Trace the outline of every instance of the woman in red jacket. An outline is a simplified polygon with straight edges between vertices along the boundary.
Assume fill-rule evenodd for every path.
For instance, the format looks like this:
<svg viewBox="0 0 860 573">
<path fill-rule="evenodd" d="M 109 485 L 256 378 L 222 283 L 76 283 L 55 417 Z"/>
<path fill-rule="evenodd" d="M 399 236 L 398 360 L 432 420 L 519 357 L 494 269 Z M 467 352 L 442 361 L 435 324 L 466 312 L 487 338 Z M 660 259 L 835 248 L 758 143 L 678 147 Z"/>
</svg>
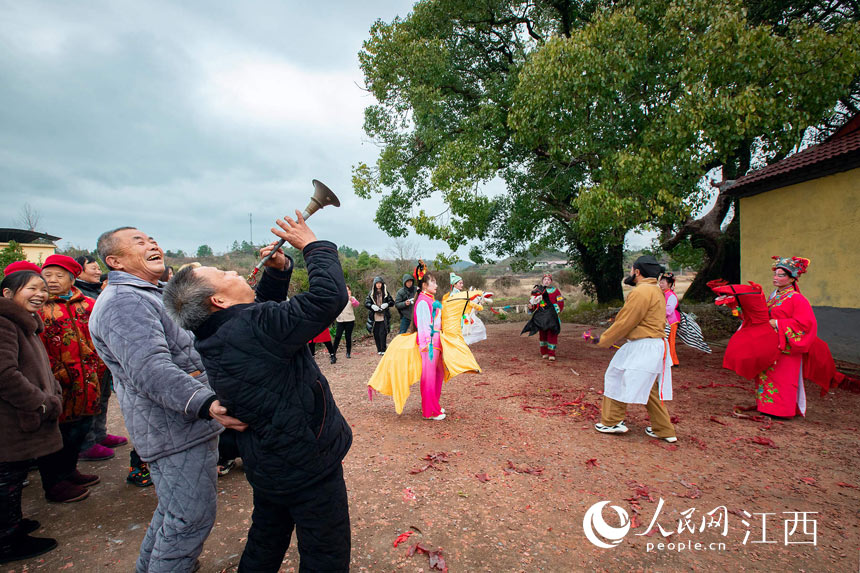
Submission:
<svg viewBox="0 0 860 573">
<path fill-rule="evenodd" d="M 51 296 L 40 311 L 45 327 L 41 337 L 49 356 L 54 375 L 60 383 L 63 393 L 63 409 L 59 419 L 60 430 L 63 436 L 63 449 L 39 461 L 46 497 L 49 501 L 66 503 L 83 499 L 90 494 L 86 488 L 99 482 L 99 476 L 82 474 L 76 469 L 80 448 L 92 425 L 93 415 L 99 412 L 100 382 L 106 368 L 96 353 L 90 335 L 88 325 L 94 302 L 73 285 L 75 276 L 80 272 L 80 265 L 69 256 L 52 255 L 46 259 L 42 272 Z"/>
</svg>

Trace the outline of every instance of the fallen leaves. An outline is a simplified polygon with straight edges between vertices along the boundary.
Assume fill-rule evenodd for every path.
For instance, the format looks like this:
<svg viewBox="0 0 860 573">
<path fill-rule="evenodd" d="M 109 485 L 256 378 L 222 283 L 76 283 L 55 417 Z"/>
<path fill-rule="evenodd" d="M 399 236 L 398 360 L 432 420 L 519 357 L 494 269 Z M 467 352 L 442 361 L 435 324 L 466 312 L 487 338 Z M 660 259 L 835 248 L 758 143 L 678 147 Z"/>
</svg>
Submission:
<svg viewBox="0 0 860 573">
<path fill-rule="evenodd" d="M 429 453 L 421 459 L 430 462 L 423 467 L 417 467 L 409 470 L 409 474 L 419 474 L 429 469 L 433 469 L 440 472 L 442 468 L 436 464 L 444 463 L 448 463 L 449 459 L 449 454 L 446 452 L 439 452 L 437 453 Z"/>
<path fill-rule="evenodd" d="M 432 550 L 419 542 L 412 545 L 407 551 L 407 556 L 411 557 L 417 553 L 428 555 L 429 561 L 430 569 L 435 569 L 447 573 L 448 569 L 442 553 L 442 549 Z"/>
<path fill-rule="evenodd" d="M 535 467 L 533 468 L 525 466 L 519 467 L 515 465 L 512 461 L 508 460 L 507 463 L 507 468 L 514 471 L 514 472 L 519 473 L 539 476 L 543 474 L 544 468 L 542 467 Z"/>
<path fill-rule="evenodd" d="M 798 479 L 804 483 L 811 486 L 815 486 L 816 484 L 816 479 L 812 477 L 801 477 Z"/>
<path fill-rule="evenodd" d="M 585 461 L 585 463 L 586 467 L 590 469 L 598 467 L 599 465 L 596 458 L 591 458 Z"/>
<path fill-rule="evenodd" d="M 486 483 L 486 482 L 490 481 L 490 479 L 487 473 L 481 473 L 479 474 L 475 474 L 475 477 L 482 483 Z"/>
</svg>

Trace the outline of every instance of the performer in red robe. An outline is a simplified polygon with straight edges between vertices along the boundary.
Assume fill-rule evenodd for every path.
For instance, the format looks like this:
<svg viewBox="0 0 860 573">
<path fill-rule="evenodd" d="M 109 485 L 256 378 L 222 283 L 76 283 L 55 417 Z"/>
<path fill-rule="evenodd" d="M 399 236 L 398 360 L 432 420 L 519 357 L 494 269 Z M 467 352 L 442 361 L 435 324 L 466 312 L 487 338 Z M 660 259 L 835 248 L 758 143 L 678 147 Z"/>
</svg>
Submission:
<svg viewBox="0 0 860 573">
<path fill-rule="evenodd" d="M 838 384 L 844 376 L 836 371 L 827 344 L 817 338 L 817 322 L 810 303 L 801 293 L 797 282 L 799 276 L 807 271 L 810 260 L 798 257 L 774 257 L 773 283 L 776 288 L 766 300 L 765 308 L 761 286 L 751 283 L 747 285 L 712 285 L 713 290 L 722 296 L 716 304 L 739 304 L 744 312 L 744 322 L 741 328 L 731 339 L 724 358 L 724 366 L 756 382 L 757 409 L 764 414 L 781 417 L 791 417 L 806 414 L 806 400 L 804 378 L 811 380 L 822 387 L 823 392 Z"/>
</svg>

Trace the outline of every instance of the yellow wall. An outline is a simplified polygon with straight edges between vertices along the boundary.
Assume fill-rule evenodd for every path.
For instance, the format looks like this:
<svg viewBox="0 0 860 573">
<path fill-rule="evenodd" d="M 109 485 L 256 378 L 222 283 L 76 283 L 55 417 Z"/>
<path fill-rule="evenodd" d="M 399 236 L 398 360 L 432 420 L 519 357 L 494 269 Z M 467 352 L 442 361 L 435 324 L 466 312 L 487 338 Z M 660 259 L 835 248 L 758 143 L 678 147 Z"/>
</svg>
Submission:
<svg viewBox="0 0 860 573">
<path fill-rule="evenodd" d="M 24 252 L 27 260 L 36 264 L 41 265 L 47 257 L 55 253 L 56 246 L 52 244 L 33 244 L 21 243 L 20 245 Z M 0 249 L 6 248 L 9 243 L 0 243 Z"/>
<path fill-rule="evenodd" d="M 740 202 L 741 226 L 741 275 L 743 281 L 753 281 L 762 285 L 767 294 L 772 290 L 771 256 L 801 256 L 811 260 L 808 273 L 801 276 L 799 284 L 804 295 L 815 305 L 860 309 L 860 287 L 857 282 L 860 275 L 860 168 L 743 198 Z"/>
</svg>

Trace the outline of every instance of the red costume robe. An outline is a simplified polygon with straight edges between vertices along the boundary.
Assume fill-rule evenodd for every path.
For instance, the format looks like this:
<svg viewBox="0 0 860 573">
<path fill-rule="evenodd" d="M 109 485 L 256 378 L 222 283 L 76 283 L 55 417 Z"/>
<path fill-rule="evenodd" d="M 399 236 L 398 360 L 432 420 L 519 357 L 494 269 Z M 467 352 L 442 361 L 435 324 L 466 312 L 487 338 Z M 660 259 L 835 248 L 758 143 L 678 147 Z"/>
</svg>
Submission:
<svg viewBox="0 0 860 573">
<path fill-rule="evenodd" d="M 812 381 L 821 386 L 823 393 L 840 382 L 845 377 L 837 372 L 827 345 L 817 337 L 817 323 L 810 302 L 795 288 L 773 292 L 765 303 L 761 287 L 753 282 L 748 285 L 725 285 L 712 287 L 715 292 L 733 297 L 722 303 L 742 306 L 744 321 L 740 330 L 733 335 L 726 350 L 722 366 L 756 382 L 757 407 L 760 412 L 781 417 L 791 417 L 797 414 L 805 415 L 806 405 L 804 378 Z M 776 320 L 776 332 L 769 323 L 770 319 Z"/>
</svg>

